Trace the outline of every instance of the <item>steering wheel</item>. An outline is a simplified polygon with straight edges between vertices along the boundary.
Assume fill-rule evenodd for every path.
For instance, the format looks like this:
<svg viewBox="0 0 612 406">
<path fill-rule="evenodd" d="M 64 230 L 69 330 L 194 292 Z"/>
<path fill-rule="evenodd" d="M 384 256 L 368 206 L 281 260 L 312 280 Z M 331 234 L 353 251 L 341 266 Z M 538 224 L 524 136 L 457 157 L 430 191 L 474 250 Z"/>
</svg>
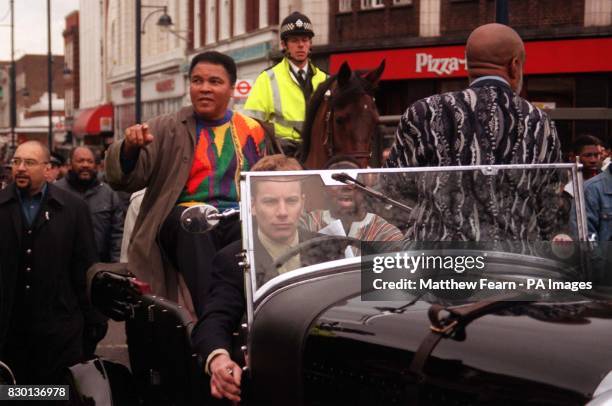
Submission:
<svg viewBox="0 0 612 406">
<path fill-rule="evenodd" d="M 304 241 L 300 243 L 276 259 L 273 263 L 274 269 L 281 267 L 286 262 L 293 257 L 315 247 L 321 246 L 332 243 L 345 243 L 343 249 L 348 245 L 356 246 L 358 249 L 362 241 L 353 237 L 333 235 L 323 235 Z M 338 248 L 335 244 L 332 248 Z M 339 259 L 337 258 L 333 258 L 328 260 Z"/>
</svg>

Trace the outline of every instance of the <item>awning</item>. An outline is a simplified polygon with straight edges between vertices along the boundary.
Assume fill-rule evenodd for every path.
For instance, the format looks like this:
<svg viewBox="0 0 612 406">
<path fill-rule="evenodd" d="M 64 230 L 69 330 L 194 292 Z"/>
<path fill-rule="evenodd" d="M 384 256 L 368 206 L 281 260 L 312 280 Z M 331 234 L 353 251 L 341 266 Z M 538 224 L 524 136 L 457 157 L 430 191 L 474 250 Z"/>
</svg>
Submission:
<svg viewBox="0 0 612 406">
<path fill-rule="evenodd" d="M 73 136 L 82 137 L 86 135 L 97 135 L 103 132 L 113 132 L 113 109 L 112 104 L 107 104 L 92 108 L 81 110 L 76 116 L 72 129 Z"/>
</svg>

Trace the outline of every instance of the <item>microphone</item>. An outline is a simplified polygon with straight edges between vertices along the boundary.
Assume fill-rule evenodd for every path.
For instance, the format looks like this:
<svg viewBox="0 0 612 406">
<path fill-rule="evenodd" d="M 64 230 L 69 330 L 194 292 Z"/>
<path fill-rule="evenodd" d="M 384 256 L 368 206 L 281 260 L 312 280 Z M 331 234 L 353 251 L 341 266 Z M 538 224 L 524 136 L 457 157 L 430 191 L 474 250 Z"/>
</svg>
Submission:
<svg viewBox="0 0 612 406">
<path fill-rule="evenodd" d="M 237 209 L 227 209 L 221 213 L 215 212 L 217 213 L 211 213 L 206 216 L 207 220 L 220 220 L 225 219 L 232 218 L 239 215 L 241 210 Z"/>
<path fill-rule="evenodd" d="M 346 173 L 337 173 L 331 175 L 331 178 L 339 182 L 347 184 L 347 183 L 351 183 L 364 187 L 366 187 L 366 185 L 354 178 L 350 176 Z"/>
<path fill-rule="evenodd" d="M 407 212 L 411 212 L 412 208 L 399 201 L 393 199 L 367 186 L 361 182 L 345 173 L 331 174 L 331 177 L 334 180 L 348 185 L 353 184 L 360 190 L 382 201 Z"/>
</svg>

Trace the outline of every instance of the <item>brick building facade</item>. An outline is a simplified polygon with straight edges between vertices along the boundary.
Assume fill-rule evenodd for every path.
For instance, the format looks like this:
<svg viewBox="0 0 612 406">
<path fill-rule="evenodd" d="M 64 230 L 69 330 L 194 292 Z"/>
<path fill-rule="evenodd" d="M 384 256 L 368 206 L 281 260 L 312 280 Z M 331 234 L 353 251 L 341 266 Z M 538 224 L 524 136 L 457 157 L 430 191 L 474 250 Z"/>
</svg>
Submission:
<svg viewBox="0 0 612 406">
<path fill-rule="evenodd" d="M 18 117 L 27 109 L 38 102 L 43 94 L 47 92 L 47 55 L 33 55 L 25 55 L 16 61 L 16 90 L 17 112 Z M 52 91 L 60 99 L 64 99 L 64 82 L 63 77 L 64 59 L 64 55 L 53 55 L 52 74 Z"/>
<path fill-rule="evenodd" d="M 432 94 L 464 88 L 468 83 L 464 65 L 463 46 L 470 32 L 477 26 L 495 21 L 495 1 L 489 0 L 330 0 L 330 45 L 317 48 L 314 52 L 330 55 L 330 69 L 332 74 L 345 59 L 360 69 L 374 68 L 386 54 L 397 53 L 393 67 L 388 67 L 380 86 L 377 102 L 382 115 L 397 115 L 402 113 L 410 103 Z M 571 0 L 560 2 L 553 0 L 508 0 L 509 25 L 516 29 L 527 44 L 527 66 L 523 93 L 525 97 L 548 109 L 556 122 L 565 150 L 570 149 L 573 140 L 577 134 L 590 133 L 609 141 L 612 137 L 612 63 L 602 65 L 598 61 L 601 55 L 612 54 L 612 43 L 605 41 L 612 36 L 612 0 Z M 427 57 L 442 60 L 452 57 L 457 59 L 459 72 L 440 71 L 433 75 L 418 63 Z M 390 68 L 394 70 L 393 78 L 388 77 Z"/>
</svg>

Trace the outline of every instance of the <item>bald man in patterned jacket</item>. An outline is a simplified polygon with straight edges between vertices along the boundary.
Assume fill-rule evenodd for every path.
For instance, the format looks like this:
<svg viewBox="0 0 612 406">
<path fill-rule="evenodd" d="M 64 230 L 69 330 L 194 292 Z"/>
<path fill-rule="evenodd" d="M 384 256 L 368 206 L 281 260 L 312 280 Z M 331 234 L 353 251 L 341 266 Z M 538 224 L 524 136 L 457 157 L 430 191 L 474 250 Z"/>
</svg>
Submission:
<svg viewBox="0 0 612 406">
<path fill-rule="evenodd" d="M 469 36 L 466 47 L 467 66 L 470 86 L 463 91 L 440 94 L 419 100 L 409 107 L 400 120 L 395 141 L 385 166 L 392 168 L 406 167 L 552 163 L 561 162 L 560 143 L 554 125 L 544 112 L 519 96 L 522 87 L 525 52 L 523 41 L 512 28 L 499 24 L 488 24 L 477 28 Z M 495 176 L 486 176 L 480 172 L 418 175 L 412 178 L 412 182 L 402 183 L 395 191 L 416 200 L 417 204 L 411 214 L 407 238 L 422 241 L 447 241 L 458 240 L 477 241 L 548 240 L 558 232 L 565 215 L 558 210 L 557 197 L 562 181 L 558 173 L 551 171 L 540 173 L 516 170 Z"/>
</svg>

